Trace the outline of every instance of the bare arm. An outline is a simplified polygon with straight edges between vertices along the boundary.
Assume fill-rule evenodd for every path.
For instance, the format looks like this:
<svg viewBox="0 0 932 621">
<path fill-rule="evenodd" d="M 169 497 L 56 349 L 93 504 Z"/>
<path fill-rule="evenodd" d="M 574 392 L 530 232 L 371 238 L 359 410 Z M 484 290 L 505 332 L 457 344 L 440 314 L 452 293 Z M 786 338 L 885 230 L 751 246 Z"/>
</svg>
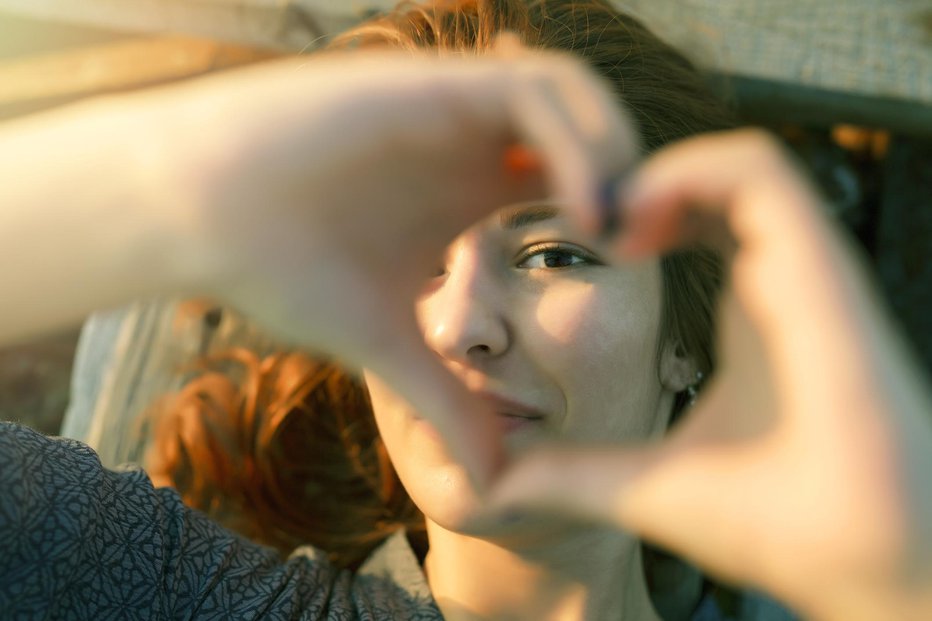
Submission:
<svg viewBox="0 0 932 621">
<path fill-rule="evenodd" d="M 149 108 L 140 100 L 128 106 L 104 99 L 0 126 L 0 206 L 0 289 L 5 295 L 0 310 L 0 343 L 6 343 L 78 321 L 92 310 L 183 288 L 178 230 L 182 224 L 169 207 L 172 189 L 158 178 L 166 168 Z M 195 257 L 188 252 L 184 260 L 193 261 Z"/>
<path fill-rule="evenodd" d="M 595 181 L 618 171 L 632 154 L 631 133 L 606 89 L 577 62 L 558 55 L 528 54 L 506 63 L 494 58 L 443 60 L 426 56 L 358 53 L 278 62 L 161 89 L 91 103 L 0 128 L 0 169 L 6 181 L 0 187 L 0 255 L 6 266 L 0 281 L 7 300 L 0 308 L 0 343 L 75 321 L 93 309 L 167 292 L 209 295 L 240 309 L 277 336 L 296 344 L 335 353 L 350 364 L 364 366 L 392 384 L 451 438 L 465 464 L 476 474 L 491 471 L 496 448 L 474 416 L 455 415 L 483 409 L 424 346 L 412 303 L 448 241 L 475 221 L 504 204 L 546 197 L 551 189 L 579 207 L 580 220 L 593 222 Z M 503 166 L 504 152 L 517 140 L 534 146 L 543 154 L 547 173 L 509 174 Z"/>
</svg>

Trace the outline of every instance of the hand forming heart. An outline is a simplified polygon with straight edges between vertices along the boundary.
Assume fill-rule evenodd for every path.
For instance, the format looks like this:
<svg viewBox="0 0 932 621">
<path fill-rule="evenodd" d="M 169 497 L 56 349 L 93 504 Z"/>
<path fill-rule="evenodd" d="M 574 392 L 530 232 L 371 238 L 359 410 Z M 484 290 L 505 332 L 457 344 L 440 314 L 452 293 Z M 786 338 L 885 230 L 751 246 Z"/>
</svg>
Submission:
<svg viewBox="0 0 932 621">
<path fill-rule="evenodd" d="M 552 511 L 616 525 L 665 546 L 725 578 L 769 590 L 803 612 L 820 618 L 912 618 L 925 609 L 913 597 L 911 606 L 896 608 L 895 590 L 929 583 L 932 572 L 932 494 L 927 479 L 932 465 L 929 395 L 858 267 L 856 256 L 822 214 L 818 199 L 773 139 L 760 132 L 746 130 L 696 138 L 668 148 L 647 161 L 621 196 L 620 208 L 626 227 L 618 247 L 630 258 L 661 252 L 696 240 L 717 245 L 729 259 L 729 276 L 720 305 L 717 373 L 686 418 L 664 441 L 652 446 L 541 450 L 507 473 L 491 495 L 497 512 Z M 476 523 L 478 532 L 501 527 L 494 511 Z"/>
<path fill-rule="evenodd" d="M 651 157 L 618 196 L 624 231 L 618 249 L 630 257 L 654 254 L 697 239 L 717 246 L 731 257 L 719 324 L 719 371 L 685 421 L 657 446 L 541 451 L 513 467 L 495 486 L 482 528 L 498 528 L 495 511 L 545 509 L 615 524 L 668 547 L 723 576 L 767 589 L 815 616 L 882 616 L 874 606 L 912 579 L 927 585 L 932 571 L 932 500 L 922 474 L 932 470 L 929 397 L 858 269 L 851 251 L 819 211 L 819 201 L 772 140 L 758 132 L 746 131 L 692 139 Z M 225 180 L 221 185 L 174 177 L 182 205 L 204 205 L 193 223 L 187 210 L 178 212 L 199 249 L 199 283 L 280 333 L 305 345 L 332 351 L 377 373 L 431 420 L 478 481 L 488 481 L 499 464 L 497 441 L 474 414 L 484 408 L 425 348 L 410 307 L 430 267 L 457 233 L 501 205 L 544 196 L 547 184 L 589 232 L 598 228 L 600 183 L 631 168 L 636 152 L 634 133 L 601 84 L 574 62 L 559 56 L 518 55 L 505 64 L 494 59 L 444 60 L 385 54 L 315 61 L 313 70 L 286 64 L 265 74 L 266 84 L 255 97 L 236 100 L 237 78 L 205 84 L 187 119 L 201 122 L 206 107 L 225 122 L 205 124 L 210 150 L 192 149 L 193 168 Z M 514 143 L 527 143 L 541 155 L 543 175 L 531 169 L 516 178 L 501 164 Z M 226 123 L 237 124 L 237 133 L 225 134 Z"/>
</svg>

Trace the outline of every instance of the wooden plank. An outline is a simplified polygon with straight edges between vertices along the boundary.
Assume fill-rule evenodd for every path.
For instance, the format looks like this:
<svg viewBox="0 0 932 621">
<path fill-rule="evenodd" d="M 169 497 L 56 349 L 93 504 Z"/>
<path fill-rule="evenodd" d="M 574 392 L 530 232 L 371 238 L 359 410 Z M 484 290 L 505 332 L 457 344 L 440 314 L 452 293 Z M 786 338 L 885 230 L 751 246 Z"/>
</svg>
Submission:
<svg viewBox="0 0 932 621">
<path fill-rule="evenodd" d="M 796 84 L 827 91 L 903 100 L 932 106 L 932 4 L 927 0 L 718 0 L 614 0 L 619 7 L 641 17 L 653 29 L 718 73 Z M 314 48 L 331 35 L 357 22 L 367 10 L 392 8 L 396 0 L 80 0 L 0 0 L 0 8 L 42 18 L 67 20 L 124 30 L 183 33 L 291 51 Z"/>
<path fill-rule="evenodd" d="M 797 125 L 817 127 L 829 127 L 843 123 L 870 128 L 878 128 L 913 136 L 932 137 L 932 106 L 901 100 L 828 91 L 792 83 L 782 83 L 769 80 L 726 75 L 720 82 L 725 81 L 724 89 L 735 104 L 736 112 L 743 122 L 777 127 L 790 123 Z"/>
<path fill-rule="evenodd" d="M 111 0 L 0 0 L 0 10 L 41 19 L 61 20 L 117 30 L 153 33 L 177 33 L 287 51 L 295 51 L 314 48 L 329 35 L 340 32 L 358 21 L 372 8 L 388 9 L 397 4 L 395 0 Z"/>
<path fill-rule="evenodd" d="M 95 45 L 110 43 L 133 36 L 120 32 L 67 23 L 26 18 L 0 11 L 0 61 L 5 62 L 13 59 L 52 52 L 57 52 Z"/>
<path fill-rule="evenodd" d="M 92 95 L 143 87 L 197 75 L 210 71 L 257 61 L 277 54 L 269 51 L 185 37 L 172 36 L 140 38 L 98 45 L 70 51 L 46 54 L 0 62 L 0 117 Z"/>
<path fill-rule="evenodd" d="M 188 379 L 194 363 L 203 357 L 222 353 L 234 348 L 246 348 L 261 356 L 285 349 L 231 309 L 221 309 L 207 300 L 156 300 L 136 303 L 119 309 L 94 314 L 85 324 L 78 347 L 73 376 L 71 402 L 62 427 L 62 435 L 84 441 L 97 451 L 103 464 L 111 468 L 125 462 L 141 462 L 149 435 L 147 427 L 152 422 L 148 415 L 161 399 L 180 389 Z"/>
</svg>

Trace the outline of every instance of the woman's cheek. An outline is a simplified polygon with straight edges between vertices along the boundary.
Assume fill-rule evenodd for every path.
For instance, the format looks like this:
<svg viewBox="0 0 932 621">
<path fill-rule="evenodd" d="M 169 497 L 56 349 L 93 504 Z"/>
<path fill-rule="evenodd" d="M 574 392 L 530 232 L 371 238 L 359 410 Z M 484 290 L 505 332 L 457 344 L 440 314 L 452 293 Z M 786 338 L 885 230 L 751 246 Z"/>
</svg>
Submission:
<svg viewBox="0 0 932 621">
<path fill-rule="evenodd" d="M 536 302 L 535 317 L 537 326 L 545 342 L 537 345 L 566 347 L 571 346 L 576 347 L 583 327 L 591 322 L 592 309 L 597 293 L 596 287 L 592 282 L 578 281 L 566 281 L 553 284 L 542 290 Z M 532 340 L 529 345 L 536 345 Z"/>
<path fill-rule="evenodd" d="M 620 440 L 643 437 L 652 426 L 660 387 L 656 375 L 656 342 L 659 325 L 659 302 L 653 299 L 651 283 L 642 283 L 637 287 L 608 286 L 604 283 L 568 281 L 553 285 L 539 295 L 535 313 L 538 335 L 527 335 L 526 342 L 537 365 L 558 385 L 566 400 L 567 412 L 562 427 L 564 434 L 579 440 L 594 441 L 610 439 Z"/>
<path fill-rule="evenodd" d="M 616 367 L 633 353 L 646 366 L 650 361 L 640 358 L 645 332 L 654 333 L 654 320 L 618 289 L 599 282 L 568 280 L 548 286 L 537 298 L 533 324 L 539 333 L 526 337 L 526 345 L 533 350 L 533 355 L 543 367 L 549 361 L 559 367 L 578 368 L 580 364 L 589 367 L 599 368 L 612 361 Z"/>
<path fill-rule="evenodd" d="M 619 354 L 629 350 L 625 343 L 627 337 L 619 333 L 620 323 L 611 290 L 590 282 L 570 281 L 552 285 L 538 299 L 535 315 L 537 334 L 526 334 L 525 342 L 530 357 L 551 381 L 555 381 L 566 400 L 567 406 L 582 405 L 589 409 L 592 394 L 606 395 L 616 381 L 619 373 L 625 374 Z"/>
</svg>

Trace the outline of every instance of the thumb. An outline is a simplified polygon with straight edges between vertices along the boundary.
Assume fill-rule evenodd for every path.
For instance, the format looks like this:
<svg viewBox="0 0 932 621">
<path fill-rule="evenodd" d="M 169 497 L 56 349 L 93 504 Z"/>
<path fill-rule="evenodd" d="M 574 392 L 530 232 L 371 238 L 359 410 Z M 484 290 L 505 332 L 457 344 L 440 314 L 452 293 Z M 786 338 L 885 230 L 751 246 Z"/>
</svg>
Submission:
<svg viewBox="0 0 932 621">
<path fill-rule="evenodd" d="M 481 518 L 482 522 L 491 521 L 500 515 L 511 516 L 536 512 L 555 513 L 588 521 L 623 527 L 629 526 L 625 513 L 633 489 L 649 472 L 658 455 L 657 447 L 641 447 L 625 449 L 613 447 L 550 447 L 535 450 L 510 467 L 489 492 L 487 510 Z"/>
<path fill-rule="evenodd" d="M 628 447 L 547 448 L 531 453 L 508 470 L 490 491 L 485 509 L 467 528 L 476 536 L 502 531 L 502 524 L 519 523 L 525 518 L 544 512 L 623 529 L 663 547 L 723 577 L 740 582 L 745 580 L 742 563 L 755 553 L 744 545 L 753 538 L 747 522 L 752 518 L 741 499 L 747 499 L 747 473 L 736 467 L 750 462 L 736 454 L 754 450 L 732 444 L 717 446 L 691 440 Z"/>
</svg>

